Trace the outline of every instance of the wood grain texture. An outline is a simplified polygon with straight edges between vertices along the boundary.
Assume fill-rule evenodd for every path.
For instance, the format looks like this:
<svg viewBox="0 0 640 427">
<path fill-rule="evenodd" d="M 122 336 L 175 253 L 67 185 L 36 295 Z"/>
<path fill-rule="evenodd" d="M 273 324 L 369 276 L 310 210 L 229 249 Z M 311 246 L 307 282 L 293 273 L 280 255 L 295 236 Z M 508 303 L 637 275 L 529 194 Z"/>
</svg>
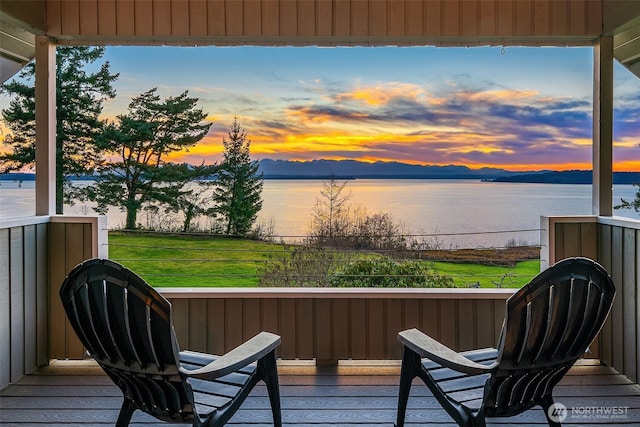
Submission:
<svg viewBox="0 0 640 427">
<path fill-rule="evenodd" d="M 380 367 L 360 367 L 348 366 L 320 368 L 300 368 L 280 365 L 279 379 L 285 425 L 292 427 L 330 426 L 351 427 L 390 427 L 394 425 L 400 366 Z M 77 426 L 114 425 L 122 400 L 122 394 L 97 367 L 57 363 L 3 390 L 0 394 L 0 405 L 3 409 L 0 420 L 3 426 L 12 427 L 20 425 L 58 427 Z M 625 425 L 636 426 L 640 423 L 640 389 L 610 368 L 595 366 L 574 366 L 555 389 L 555 397 L 569 407 L 575 406 L 596 407 L 630 407 Z M 416 384 L 412 389 L 407 415 L 408 426 L 455 427 L 453 422 L 425 386 Z M 268 396 L 265 387 L 257 386 L 230 422 L 230 426 L 249 425 L 259 427 L 271 426 Z M 488 424 L 527 427 L 546 425 L 543 410 L 533 409 L 521 417 L 510 419 L 488 420 Z M 179 424 L 159 424 L 152 418 L 137 412 L 134 416 L 132 426 L 164 425 L 177 427 Z M 603 426 L 602 420 L 587 419 L 576 421 L 581 426 Z"/>
<path fill-rule="evenodd" d="M 88 256 L 85 244 L 85 224 L 79 223 L 69 223 L 64 225 L 64 246 L 66 253 L 64 267 L 65 265 L 64 276 L 73 269 L 77 264 L 90 257 L 90 252 Z M 84 348 L 77 337 L 65 315 L 65 339 L 66 353 L 70 358 L 79 359 L 84 358 Z M 60 286 L 62 280 L 56 284 Z M 58 294 L 55 298 L 59 299 Z"/>
<path fill-rule="evenodd" d="M 170 13 L 171 17 L 171 35 L 176 36 L 186 36 L 191 34 L 190 19 L 190 10 L 191 2 L 182 0 L 181 2 L 171 1 Z"/>
<path fill-rule="evenodd" d="M 38 366 L 43 366 L 49 363 L 49 332 L 48 328 L 49 322 L 49 295 L 48 291 L 49 287 L 48 278 L 48 236 L 49 224 L 38 224 L 36 232 L 36 257 L 35 261 L 36 275 L 36 310 L 37 316 L 36 320 L 37 324 L 36 328 L 37 342 L 36 353 Z"/>
<path fill-rule="evenodd" d="M 550 4 L 550 0 L 533 0 L 533 33 L 536 35 L 540 35 L 549 34 L 551 26 Z"/>
<path fill-rule="evenodd" d="M 26 264 L 23 268 L 23 304 L 24 308 L 23 312 L 24 326 L 24 373 L 30 372 L 37 367 L 37 314 L 37 268 L 29 268 Z M 36 225 L 28 225 L 23 228 L 23 252 L 25 255 L 25 262 L 37 264 L 37 244 Z"/>
<path fill-rule="evenodd" d="M 462 0 L 461 5 L 460 18 L 461 24 L 460 22 L 462 36 L 467 37 L 471 37 L 479 35 L 479 25 L 481 9 L 480 8 L 482 4 L 469 0 Z"/>
<path fill-rule="evenodd" d="M 25 323 L 24 319 L 25 309 L 24 297 L 25 293 L 24 278 L 24 227 L 15 227 L 10 230 L 9 237 L 10 260 L 9 267 L 10 335 L 10 347 L 11 351 L 10 364 L 10 378 L 12 382 L 21 378 L 25 372 L 24 360 L 25 356 Z"/>
<path fill-rule="evenodd" d="M 86 0 L 79 3 L 79 18 L 80 30 L 79 28 L 81 34 L 94 35 L 98 34 L 98 0 Z"/>
<path fill-rule="evenodd" d="M 294 0 L 280 0 L 279 17 L 280 27 L 280 36 L 296 36 L 298 33 L 297 6 L 297 2 Z"/>
<path fill-rule="evenodd" d="M 135 4 L 134 0 L 119 0 L 116 4 L 116 33 L 121 36 L 131 36 L 136 34 L 136 28 L 135 23 L 136 21 Z"/>
<path fill-rule="evenodd" d="M 406 13 L 405 15 L 406 7 L 405 0 L 394 1 L 387 1 L 387 35 L 394 37 L 402 37 L 406 35 Z"/>
<path fill-rule="evenodd" d="M 622 254 L 623 243 L 622 239 L 623 233 L 622 227 L 612 227 L 611 234 L 611 244 L 614 249 L 611 259 L 611 266 L 608 271 L 616 285 L 617 295 L 610 315 L 612 324 L 612 345 L 615 350 L 613 354 L 612 366 L 619 367 L 622 372 L 624 371 L 624 351 L 620 351 L 624 345 L 624 326 L 623 308 L 624 304 L 623 299 L 624 292 L 622 288 L 623 284 L 623 271 L 622 267 L 623 253 Z"/>
<path fill-rule="evenodd" d="M 211 36 L 218 36 L 226 34 L 226 6 L 224 1 L 216 0 L 207 0 L 207 12 L 208 34 Z"/>
<path fill-rule="evenodd" d="M 11 332 L 10 327 L 11 323 L 10 312 L 10 242 L 9 237 L 10 233 L 10 229 L 0 229 L 0 389 L 6 387 L 11 381 L 11 366 L 10 362 L 11 354 Z"/>
<path fill-rule="evenodd" d="M 332 300 L 324 298 L 242 299 L 211 300 L 204 304 L 197 299 L 185 304 L 183 297 L 175 300 L 175 324 L 181 346 L 186 349 L 190 345 L 211 352 L 221 354 L 259 330 L 265 330 L 285 336 L 281 357 L 288 358 L 315 358 L 323 360 L 397 358 L 395 336 L 399 330 L 409 327 L 417 327 L 436 337 L 455 349 L 465 349 L 496 344 L 504 313 L 504 301 L 477 301 L 472 299 L 412 300 L 381 299 L 371 300 Z M 584 234 L 584 230 L 571 223 L 572 227 L 562 229 L 569 237 Z M 202 334 L 202 324 L 207 324 L 206 333 Z"/>
<path fill-rule="evenodd" d="M 117 21 L 116 0 L 100 0 L 98 3 L 98 34 L 104 36 L 112 36 L 117 34 Z"/>
<path fill-rule="evenodd" d="M 623 344 L 623 355 L 624 367 L 623 371 L 628 378 L 635 382 L 638 382 L 638 373 L 637 368 L 639 355 L 637 349 L 638 324 L 636 323 L 638 306 L 636 305 L 638 289 L 636 285 L 638 281 L 635 262 L 624 262 L 622 268 L 622 280 L 621 285 L 622 289 L 618 291 L 618 298 L 622 300 Z M 631 261 L 638 257 L 636 250 L 637 245 L 636 238 L 638 231 L 631 229 L 623 229 L 623 244 L 622 248 L 623 254 L 623 259 Z"/>
<path fill-rule="evenodd" d="M 172 34 L 172 2 L 167 0 L 153 0 L 153 7 L 152 11 L 153 21 L 153 28 L 154 36 L 167 36 Z"/>
<path fill-rule="evenodd" d="M 538 44 L 550 37 L 597 37 L 602 31 L 602 0 L 334 0 L 49 0 L 46 9 L 48 32 L 54 36 L 89 38 L 96 35 L 128 37 L 127 43 L 134 43 L 135 37 L 142 37 L 143 44 L 188 43 L 191 37 L 204 44 L 209 36 L 228 38 L 215 40 L 215 44 L 244 45 L 243 37 L 250 38 L 253 44 L 262 44 L 259 37 L 283 37 L 275 44 L 306 45 L 354 44 L 353 36 L 359 44 L 367 44 L 366 37 L 388 38 L 398 45 L 415 44 L 417 39 L 404 39 L 426 37 L 440 44 L 458 45 L 475 37 L 491 37 L 497 39 L 515 37 L 538 37 Z M 314 37 L 324 38 L 316 43 L 310 42 Z M 265 44 L 272 45 L 275 41 L 266 39 Z"/>
</svg>

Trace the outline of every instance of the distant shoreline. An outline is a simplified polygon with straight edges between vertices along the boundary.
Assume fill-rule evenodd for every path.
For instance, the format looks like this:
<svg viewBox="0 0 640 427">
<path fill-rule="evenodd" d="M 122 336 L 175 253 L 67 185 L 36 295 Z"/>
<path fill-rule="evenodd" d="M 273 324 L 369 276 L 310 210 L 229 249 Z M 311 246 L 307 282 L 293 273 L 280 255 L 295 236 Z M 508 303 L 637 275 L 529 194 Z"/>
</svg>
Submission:
<svg viewBox="0 0 640 427">
<path fill-rule="evenodd" d="M 591 185 L 593 177 L 591 170 L 575 170 L 571 171 L 545 171 L 530 173 L 513 174 L 495 177 L 483 177 L 472 174 L 392 174 L 371 173 L 345 174 L 317 173 L 313 174 L 283 174 L 263 173 L 263 179 L 268 180 L 325 180 L 334 179 L 342 181 L 350 181 L 360 179 L 389 180 L 469 180 L 498 183 L 518 183 Z M 613 184 L 624 185 L 640 184 L 640 172 L 613 172 Z M 35 173 L 6 173 L 0 175 L 0 182 L 35 181 Z M 86 181 L 95 180 L 93 176 L 74 177 L 71 181 Z"/>
</svg>

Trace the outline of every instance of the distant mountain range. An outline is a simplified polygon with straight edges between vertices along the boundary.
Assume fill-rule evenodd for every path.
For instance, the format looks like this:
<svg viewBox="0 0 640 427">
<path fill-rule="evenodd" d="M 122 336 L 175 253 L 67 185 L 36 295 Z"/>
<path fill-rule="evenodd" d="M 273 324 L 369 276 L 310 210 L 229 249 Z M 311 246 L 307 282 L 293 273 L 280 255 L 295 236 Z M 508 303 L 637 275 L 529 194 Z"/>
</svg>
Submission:
<svg viewBox="0 0 640 427">
<path fill-rule="evenodd" d="M 352 160 L 328 160 L 294 161 L 264 159 L 259 161 L 259 171 L 263 173 L 265 179 L 326 179 L 333 177 L 344 180 L 353 179 L 472 179 L 496 182 L 549 183 L 570 184 L 592 184 L 592 172 L 588 170 L 554 171 L 549 170 L 516 172 L 498 168 L 488 168 L 472 169 L 466 166 L 452 165 L 443 166 L 427 165 L 414 165 L 397 162 L 377 162 L 371 163 Z M 614 184 L 634 184 L 640 182 L 640 172 L 614 172 Z M 28 173 L 11 173 L 9 174 L 0 174 L 0 180 L 25 181 L 35 180 L 35 175 Z M 89 175 L 80 179 L 93 179 Z"/>
<path fill-rule="evenodd" d="M 358 178 L 381 179 L 480 179 L 488 180 L 519 175 L 523 173 L 514 172 L 496 168 L 489 168 L 471 169 L 465 166 L 451 165 L 446 166 L 424 165 L 414 165 L 397 162 L 376 162 L 372 163 L 349 160 L 329 160 L 295 161 L 263 159 L 259 161 L 260 169 L 266 179 L 298 179 L 305 178 L 314 179 L 327 178 L 333 176 L 342 179 L 354 179 Z M 538 173 L 532 171 L 527 173 L 531 174 Z"/>
<path fill-rule="evenodd" d="M 592 170 L 555 171 L 547 170 L 516 172 L 498 168 L 488 168 L 472 169 L 465 166 L 453 165 L 442 166 L 428 165 L 414 165 L 397 162 L 376 162 L 372 163 L 349 160 L 331 160 L 293 161 L 264 159 L 259 162 L 261 171 L 266 179 L 325 179 L 333 176 L 340 179 L 474 179 L 495 182 L 548 183 L 573 184 L 592 184 Z M 613 180 L 615 184 L 632 184 L 640 182 L 640 172 L 614 172 Z"/>
<path fill-rule="evenodd" d="M 10 173 L 0 174 L 0 181 L 35 181 L 35 174 L 33 173 L 23 173 L 19 172 L 21 173 Z"/>
</svg>

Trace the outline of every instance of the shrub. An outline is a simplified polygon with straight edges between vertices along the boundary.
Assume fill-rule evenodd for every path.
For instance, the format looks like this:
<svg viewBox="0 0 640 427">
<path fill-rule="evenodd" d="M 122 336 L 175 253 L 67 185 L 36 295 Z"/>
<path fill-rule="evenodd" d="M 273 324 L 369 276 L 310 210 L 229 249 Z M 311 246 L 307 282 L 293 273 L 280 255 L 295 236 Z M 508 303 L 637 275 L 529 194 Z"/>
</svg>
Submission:
<svg viewBox="0 0 640 427">
<path fill-rule="evenodd" d="M 260 276 L 258 285 L 265 287 L 325 287 L 330 286 L 329 281 L 331 274 L 336 268 L 338 254 L 330 250 L 309 246 L 297 246 L 291 251 L 287 251 L 284 255 L 280 255 L 273 257 L 262 266 L 259 273 Z"/>
<path fill-rule="evenodd" d="M 336 272 L 329 280 L 330 285 L 336 287 L 388 287 L 399 288 L 432 287 L 442 288 L 454 286 L 452 277 L 446 276 L 440 276 L 424 262 L 414 261 L 397 262 L 387 257 L 382 258 L 362 259 L 351 262 L 347 267 Z"/>
</svg>

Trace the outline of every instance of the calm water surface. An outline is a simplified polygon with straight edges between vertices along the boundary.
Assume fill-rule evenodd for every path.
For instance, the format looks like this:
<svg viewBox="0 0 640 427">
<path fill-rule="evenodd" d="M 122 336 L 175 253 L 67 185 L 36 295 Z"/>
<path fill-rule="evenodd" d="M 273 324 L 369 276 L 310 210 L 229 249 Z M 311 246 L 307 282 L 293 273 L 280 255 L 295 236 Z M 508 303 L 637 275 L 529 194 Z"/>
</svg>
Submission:
<svg viewBox="0 0 640 427">
<path fill-rule="evenodd" d="M 365 209 L 370 214 L 380 212 L 389 213 L 411 234 L 423 234 L 425 239 L 441 244 L 445 247 L 479 247 L 502 246 L 511 239 L 519 243 L 539 244 L 540 215 L 587 215 L 591 213 L 591 185 L 579 185 L 503 183 L 490 183 L 473 180 L 359 180 L 348 181 L 344 194 L 349 193 L 352 205 Z M 263 207 L 258 220 L 263 223 L 273 222 L 275 235 L 292 237 L 305 235 L 309 229 L 313 207 L 322 187 L 322 180 L 265 180 L 263 191 Z M 0 186 L 0 219 L 32 215 L 34 211 L 34 182 L 26 182 L 19 188 L 17 183 L 4 181 Z M 614 186 L 614 202 L 619 202 L 620 198 L 633 199 L 637 188 L 630 185 Z M 109 228 L 116 228 L 124 225 L 124 214 L 117 209 L 112 209 L 108 216 Z M 89 206 L 76 205 L 65 208 L 67 214 L 80 214 L 93 213 Z M 615 215 L 640 218 L 634 210 L 618 210 Z M 143 215 L 139 214 L 139 221 L 143 221 Z"/>
</svg>

